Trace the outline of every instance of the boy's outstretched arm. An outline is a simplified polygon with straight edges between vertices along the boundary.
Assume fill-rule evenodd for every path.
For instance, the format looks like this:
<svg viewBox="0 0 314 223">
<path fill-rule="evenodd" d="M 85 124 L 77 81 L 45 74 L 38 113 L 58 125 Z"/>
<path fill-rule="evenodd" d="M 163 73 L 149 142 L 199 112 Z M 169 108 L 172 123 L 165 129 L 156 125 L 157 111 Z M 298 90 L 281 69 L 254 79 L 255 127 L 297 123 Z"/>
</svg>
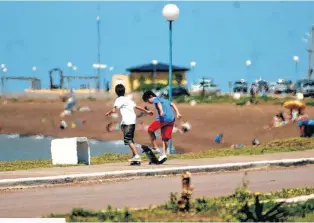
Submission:
<svg viewBox="0 0 314 223">
<path fill-rule="evenodd" d="M 179 111 L 176 105 L 174 104 L 176 103 L 171 102 L 171 105 L 176 113 L 178 119 L 180 119 L 182 116 Z"/>
<path fill-rule="evenodd" d="M 116 107 L 115 107 L 104 115 L 108 116 L 112 114 L 112 113 L 116 113 Z"/>
<path fill-rule="evenodd" d="M 150 115 L 153 115 L 153 112 L 147 109 L 145 108 L 147 107 L 143 108 L 140 106 L 139 106 L 134 107 L 138 110 L 139 110 L 146 113 Z"/>
</svg>

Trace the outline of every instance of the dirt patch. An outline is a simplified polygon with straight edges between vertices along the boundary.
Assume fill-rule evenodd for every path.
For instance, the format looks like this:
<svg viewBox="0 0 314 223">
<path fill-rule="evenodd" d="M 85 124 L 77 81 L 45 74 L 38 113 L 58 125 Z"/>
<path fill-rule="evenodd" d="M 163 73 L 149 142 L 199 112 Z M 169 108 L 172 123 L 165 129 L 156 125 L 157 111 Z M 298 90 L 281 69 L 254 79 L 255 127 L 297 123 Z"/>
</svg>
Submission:
<svg viewBox="0 0 314 223">
<path fill-rule="evenodd" d="M 275 128 L 271 130 L 265 130 L 264 126 L 268 124 L 277 112 L 284 109 L 279 105 L 269 105 L 265 104 L 246 106 L 237 106 L 230 104 L 212 104 L 191 106 L 188 104 L 179 104 L 178 107 L 184 118 L 190 122 L 192 126 L 192 130 L 185 134 L 176 133 L 173 135 L 175 148 L 181 152 L 188 152 L 227 147 L 233 144 L 245 144 L 249 145 L 254 138 L 257 138 L 261 143 L 272 140 L 299 136 L 299 130 L 296 124 L 292 124 L 279 128 Z M 71 125 L 63 131 L 59 129 L 60 115 L 64 106 L 63 102 L 53 101 L 9 102 L 6 104 L 1 103 L 0 106 L 1 111 L 0 118 L 2 128 L 0 133 L 41 134 L 62 137 L 77 137 L 82 136 L 95 139 L 108 140 L 122 140 L 122 134 L 120 131 L 108 133 L 105 126 L 112 120 L 104 115 L 112 106 L 113 102 L 108 100 L 104 101 L 79 101 L 78 106 L 87 106 L 92 110 L 88 112 L 77 112 L 72 115 L 64 118 L 69 124 L 78 120 L 86 120 L 86 124 L 71 129 Z M 145 132 L 137 131 L 135 137 L 136 142 L 144 144 L 149 143 L 148 136 Z M 224 133 L 224 143 L 218 145 L 214 143 L 214 137 L 220 133 Z M 146 116 L 137 120 L 142 120 L 145 124 L 149 124 L 155 118 Z M 310 116 L 314 112 L 314 108 L 307 108 L 307 112 Z M 141 101 L 139 105 L 146 106 Z M 149 105 L 148 107 L 154 110 L 153 106 Z"/>
</svg>

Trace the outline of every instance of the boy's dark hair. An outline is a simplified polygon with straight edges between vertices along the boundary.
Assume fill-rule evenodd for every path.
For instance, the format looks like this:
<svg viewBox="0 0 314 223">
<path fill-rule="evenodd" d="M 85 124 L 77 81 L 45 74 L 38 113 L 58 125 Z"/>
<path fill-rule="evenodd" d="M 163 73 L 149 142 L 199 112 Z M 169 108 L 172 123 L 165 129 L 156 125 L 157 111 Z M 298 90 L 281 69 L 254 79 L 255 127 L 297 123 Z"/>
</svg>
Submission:
<svg viewBox="0 0 314 223">
<path fill-rule="evenodd" d="M 120 84 L 118 84 L 117 86 L 116 84 L 115 90 L 116 94 L 120 97 L 120 96 L 124 96 L 125 94 L 125 89 L 124 85 Z"/>
<path fill-rule="evenodd" d="M 143 97 L 142 95 L 142 100 L 145 102 L 149 101 L 147 100 L 153 97 L 156 97 L 156 94 L 153 92 L 149 90 L 149 91 L 144 92 Z"/>
</svg>

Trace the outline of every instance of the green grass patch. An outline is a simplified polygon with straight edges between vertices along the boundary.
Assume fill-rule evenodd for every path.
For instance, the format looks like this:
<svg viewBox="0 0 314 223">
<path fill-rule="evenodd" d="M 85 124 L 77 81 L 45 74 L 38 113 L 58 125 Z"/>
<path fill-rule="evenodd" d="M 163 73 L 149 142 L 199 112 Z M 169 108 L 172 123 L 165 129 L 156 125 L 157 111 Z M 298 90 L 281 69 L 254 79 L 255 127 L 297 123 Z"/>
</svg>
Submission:
<svg viewBox="0 0 314 223">
<path fill-rule="evenodd" d="M 218 149 L 212 149 L 202 152 L 193 153 L 177 154 L 173 154 L 169 155 L 168 159 L 191 159 L 210 158 L 231 156 L 252 155 L 259 155 L 272 153 L 300 151 L 314 149 L 314 139 L 308 138 L 289 138 L 291 139 L 280 140 L 276 140 L 257 147 L 250 146 L 239 149 L 226 148 Z M 0 162 L 0 172 L 6 171 L 23 170 L 37 168 L 46 168 L 59 167 L 62 165 L 56 166 L 52 165 L 50 160 L 20 160 L 18 161 L 4 161 Z M 105 153 L 105 154 L 91 158 L 91 164 L 93 165 L 110 163 L 125 162 L 130 158 L 130 154 L 121 154 Z M 146 156 L 142 155 L 143 161 L 147 160 Z"/>
<path fill-rule="evenodd" d="M 256 215 L 255 212 L 260 212 L 264 217 L 267 210 L 273 209 L 285 213 L 279 219 L 292 222 L 306 221 L 310 222 L 314 220 L 314 199 L 302 203 L 292 204 L 285 204 L 280 207 L 276 208 L 277 203 L 273 199 L 284 198 L 289 198 L 304 195 L 314 194 L 314 188 L 304 188 L 286 189 L 265 194 L 258 193 L 253 193 L 247 189 L 247 185 L 243 184 L 232 195 L 223 197 L 209 198 L 204 197 L 195 199 L 191 201 L 191 209 L 187 212 L 178 212 L 177 201 L 173 199 L 177 196 L 171 192 L 169 201 L 165 204 L 154 207 L 150 207 L 145 209 L 133 210 L 127 208 L 119 209 L 108 206 L 105 210 L 95 211 L 87 210 L 79 208 L 74 208 L 69 214 L 51 214 L 47 217 L 59 217 L 66 218 L 67 222 L 101 222 L 105 221 L 120 222 L 198 222 L 203 221 L 238 222 L 245 217 L 243 207 L 248 204 L 247 208 L 260 220 L 262 216 Z M 264 204 L 261 206 L 256 203 L 256 196 Z M 276 220 L 274 216 L 272 221 Z"/>
</svg>

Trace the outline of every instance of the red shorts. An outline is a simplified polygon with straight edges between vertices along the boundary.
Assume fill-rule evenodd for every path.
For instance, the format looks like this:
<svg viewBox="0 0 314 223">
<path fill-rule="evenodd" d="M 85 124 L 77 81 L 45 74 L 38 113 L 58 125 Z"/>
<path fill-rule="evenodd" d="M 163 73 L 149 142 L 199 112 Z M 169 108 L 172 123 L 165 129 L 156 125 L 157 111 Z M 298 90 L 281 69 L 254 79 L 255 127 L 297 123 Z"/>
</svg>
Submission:
<svg viewBox="0 0 314 223">
<path fill-rule="evenodd" d="M 154 132 L 158 130 L 159 129 L 161 129 L 161 133 L 162 139 L 168 139 L 168 140 L 172 138 L 172 133 L 175 121 L 166 123 L 161 123 L 157 120 L 152 123 L 151 124 L 148 128 L 148 132 Z"/>
</svg>

